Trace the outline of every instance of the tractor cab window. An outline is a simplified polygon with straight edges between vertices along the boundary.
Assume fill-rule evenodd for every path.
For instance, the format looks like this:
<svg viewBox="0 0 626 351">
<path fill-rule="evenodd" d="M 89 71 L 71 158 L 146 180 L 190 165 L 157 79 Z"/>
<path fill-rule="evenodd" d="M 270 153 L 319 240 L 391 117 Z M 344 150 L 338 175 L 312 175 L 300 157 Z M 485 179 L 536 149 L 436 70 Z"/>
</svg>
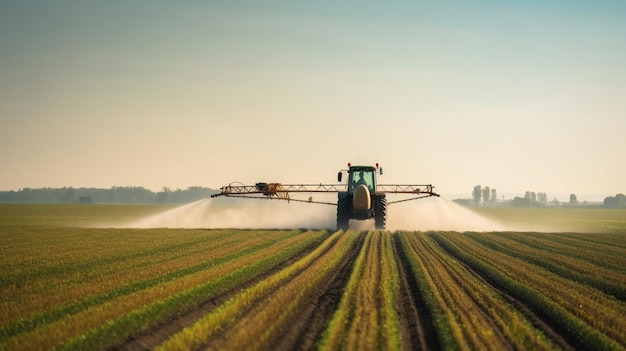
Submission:
<svg viewBox="0 0 626 351">
<path fill-rule="evenodd" d="M 370 192 L 375 192 L 374 185 L 374 172 L 366 170 L 360 170 L 358 171 L 353 171 L 350 175 L 351 180 L 349 186 L 349 193 L 353 193 L 355 188 L 359 185 L 364 184 L 369 188 Z"/>
</svg>

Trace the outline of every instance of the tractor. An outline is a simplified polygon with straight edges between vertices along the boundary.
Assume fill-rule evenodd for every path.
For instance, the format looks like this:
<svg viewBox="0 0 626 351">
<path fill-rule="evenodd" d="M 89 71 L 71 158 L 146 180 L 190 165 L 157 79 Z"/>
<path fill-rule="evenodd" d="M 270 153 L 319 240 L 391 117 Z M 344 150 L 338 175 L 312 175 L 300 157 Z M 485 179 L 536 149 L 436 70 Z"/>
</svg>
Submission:
<svg viewBox="0 0 626 351">
<path fill-rule="evenodd" d="M 383 170 L 376 163 L 376 167 L 368 166 L 352 166 L 348 163 L 349 169 L 338 172 L 338 182 L 342 181 L 343 172 L 347 172 L 348 176 L 347 187 L 347 191 L 338 191 L 337 214 L 337 228 L 346 230 L 350 219 L 363 220 L 374 218 L 376 230 L 385 230 L 387 202 L 385 192 L 377 190 L 377 173 L 383 175 Z"/>
<path fill-rule="evenodd" d="M 382 230 L 386 229 L 386 215 L 388 205 L 395 203 L 414 200 L 432 196 L 440 196 L 433 191 L 433 185 L 377 184 L 377 174 L 382 175 L 383 171 L 377 162 L 375 166 L 353 166 L 348 162 L 348 169 L 338 171 L 337 179 L 340 184 L 288 184 L 259 182 L 253 185 L 231 184 L 220 188 L 220 192 L 210 196 L 215 197 L 223 196 L 262 199 L 271 199 L 312 203 L 337 206 L 337 228 L 346 231 L 348 227 L 350 219 L 361 220 L 374 219 L 376 230 Z M 338 193 L 337 203 L 315 201 L 311 195 L 308 199 L 300 199 L 290 196 L 299 193 Z M 391 201 L 387 200 L 386 194 L 409 194 L 415 197 Z M 347 184 L 342 184 L 343 172 L 348 174 Z"/>
</svg>

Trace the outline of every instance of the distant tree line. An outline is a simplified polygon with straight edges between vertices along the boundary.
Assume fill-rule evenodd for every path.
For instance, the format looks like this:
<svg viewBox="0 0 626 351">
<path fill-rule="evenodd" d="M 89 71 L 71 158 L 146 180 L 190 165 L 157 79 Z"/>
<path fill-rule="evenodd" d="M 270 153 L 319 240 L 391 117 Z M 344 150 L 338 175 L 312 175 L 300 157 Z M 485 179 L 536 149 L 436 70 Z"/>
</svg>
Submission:
<svg viewBox="0 0 626 351">
<path fill-rule="evenodd" d="M 546 193 L 542 192 L 526 191 L 524 197 L 515 197 L 511 200 L 510 205 L 514 207 L 542 207 L 547 205 L 548 201 L 548 197 Z M 576 196 L 572 194 L 574 197 Z"/>
<path fill-rule="evenodd" d="M 164 186 L 163 191 L 156 192 L 140 187 L 132 187 L 113 187 L 109 189 L 93 188 L 75 188 L 71 187 L 55 188 L 26 188 L 16 191 L 0 191 L 0 202 L 5 203 L 79 203 L 86 204 L 93 203 L 116 204 L 153 204 L 186 203 L 196 201 L 216 193 L 213 189 L 195 186 L 183 190 L 179 189 L 173 190 Z"/>
<path fill-rule="evenodd" d="M 471 199 L 457 199 L 453 201 L 468 206 L 500 206 L 523 207 L 541 207 L 550 206 L 575 207 L 579 206 L 590 207 L 619 208 L 626 208 L 626 196 L 622 193 L 604 199 L 603 205 L 594 205 L 584 202 L 580 206 L 576 194 L 570 194 L 568 203 L 560 203 L 556 198 L 549 202 L 547 194 L 543 192 L 526 191 L 523 197 L 515 197 L 509 201 L 497 201 L 497 194 L 496 189 L 493 189 L 488 186 L 483 187 L 477 184 L 473 189 Z"/>
</svg>

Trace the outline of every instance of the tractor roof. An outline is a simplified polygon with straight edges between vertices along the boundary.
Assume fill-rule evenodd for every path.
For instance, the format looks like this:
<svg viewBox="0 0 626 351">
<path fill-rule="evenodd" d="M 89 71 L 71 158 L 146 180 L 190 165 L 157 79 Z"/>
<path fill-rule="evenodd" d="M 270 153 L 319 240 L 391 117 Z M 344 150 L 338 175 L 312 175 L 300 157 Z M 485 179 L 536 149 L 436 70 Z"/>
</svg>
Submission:
<svg viewBox="0 0 626 351">
<path fill-rule="evenodd" d="M 357 171 L 376 171 L 376 168 L 372 166 L 350 166 L 350 172 Z"/>
</svg>

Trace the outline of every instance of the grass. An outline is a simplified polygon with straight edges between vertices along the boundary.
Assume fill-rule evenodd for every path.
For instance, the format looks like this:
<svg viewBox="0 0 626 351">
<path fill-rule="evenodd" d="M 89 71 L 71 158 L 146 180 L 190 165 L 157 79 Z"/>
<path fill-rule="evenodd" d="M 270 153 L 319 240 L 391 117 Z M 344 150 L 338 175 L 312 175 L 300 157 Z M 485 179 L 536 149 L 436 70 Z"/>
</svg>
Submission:
<svg viewBox="0 0 626 351">
<path fill-rule="evenodd" d="M 517 231 L 558 232 L 599 233 L 626 234 L 626 211 L 619 209 L 581 208 L 521 208 L 499 207 L 478 207 L 471 209 L 479 214 L 503 224 L 512 230 Z"/>
</svg>

